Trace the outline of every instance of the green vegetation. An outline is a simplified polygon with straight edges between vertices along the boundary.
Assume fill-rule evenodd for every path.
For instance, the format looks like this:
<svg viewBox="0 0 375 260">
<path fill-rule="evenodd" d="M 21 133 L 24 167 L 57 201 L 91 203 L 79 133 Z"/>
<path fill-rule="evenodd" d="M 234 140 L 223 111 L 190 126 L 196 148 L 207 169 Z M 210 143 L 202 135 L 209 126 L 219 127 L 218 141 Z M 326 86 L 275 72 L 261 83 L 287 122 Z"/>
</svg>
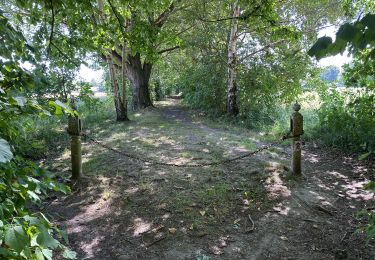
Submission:
<svg viewBox="0 0 375 260">
<path fill-rule="evenodd" d="M 166 152 L 174 160 L 183 162 L 217 160 L 229 156 L 223 148 L 236 147 L 246 150 L 253 150 L 261 144 L 278 139 L 288 131 L 292 104 L 297 101 L 301 104 L 304 117 L 305 140 L 341 149 L 362 161 L 371 162 L 375 157 L 375 10 L 372 1 L 294 0 L 283 1 L 201 0 L 92 0 L 84 1 L 0 0 L 0 257 L 12 259 L 52 259 L 54 250 L 63 257 L 73 259 L 77 254 L 69 249 L 66 233 L 53 224 L 41 211 L 41 203 L 53 193 L 69 194 L 70 188 L 62 183 L 69 182 L 57 172 L 46 170 L 41 161 L 63 152 L 69 140 L 65 130 L 68 116 L 81 116 L 87 132 L 101 138 L 109 145 L 128 149 L 140 156 L 157 159 L 165 157 L 159 146 L 165 146 L 166 150 L 177 144 L 181 150 Z M 214 220 L 213 215 L 227 216 L 230 210 L 224 206 L 238 198 L 229 180 L 222 180 L 209 184 L 223 169 L 211 168 L 206 170 L 210 174 L 193 194 L 182 193 L 173 200 L 173 205 L 190 218 L 192 229 Z M 84 64 L 106 72 L 99 87 L 106 89 L 107 97 L 97 98 L 92 88 L 92 84 L 78 79 L 79 67 Z M 180 118 L 178 113 L 167 119 L 152 106 L 155 100 L 162 107 L 168 105 L 161 100 L 172 95 L 183 99 L 182 103 L 190 118 Z M 351 63 L 344 66 L 341 74 L 337 67 L 319 68 L 315 60 L 346 52 L 353 56 Z M 240 181 L 239 185 L 245 200 L 265 199 L 264 191 Z M 366 211 L 368 222 L 365 228 L 369 241 L 375 237 L 375 212 Z M 91 174 L 104 162 L 99 148 L 96 155 L 84 165 Z M 319 30 L 341 23 L 334 41 L 326 36 L 316 39 Z M 141 177 L 137 186 L 142 192 L 154 194 L 152 178 Z M 108 188 L 102 195 L 107 201 L 116 192 Z M 73 111 L 69 103 L 72 98 L 77 99 L 78 109 Z M 194 203 L 199 203 L 199 211 L 185 211 Z M 68 150 L 61 161 L 68 166 Z M 219 126 L 223 133 L 216 136 L 214 126 Z M 371 181 L 366 187 L 372 191 L 375 185 Z M 142 131 L 151 129 L 153 134 L 146 135 Z M 200 126 L 200 120 L 205 120 L 206 126 Z"/>
</svg>

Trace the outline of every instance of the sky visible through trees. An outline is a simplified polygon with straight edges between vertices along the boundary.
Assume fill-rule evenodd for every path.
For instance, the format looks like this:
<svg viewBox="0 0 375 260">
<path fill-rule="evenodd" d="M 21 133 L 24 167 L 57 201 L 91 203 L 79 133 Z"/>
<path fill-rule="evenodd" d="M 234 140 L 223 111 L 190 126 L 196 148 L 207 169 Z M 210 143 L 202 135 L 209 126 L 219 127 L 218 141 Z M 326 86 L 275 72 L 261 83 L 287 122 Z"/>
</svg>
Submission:
<svg viewBox="0 0 375 260">
<path fill-rule="evenodd" d="M 371 0 L 209 0 L 0 0 L 0 259 L 205 259 L 375 259 L 375 254 L 375 161 L 375 2 Z"/>
</svg>

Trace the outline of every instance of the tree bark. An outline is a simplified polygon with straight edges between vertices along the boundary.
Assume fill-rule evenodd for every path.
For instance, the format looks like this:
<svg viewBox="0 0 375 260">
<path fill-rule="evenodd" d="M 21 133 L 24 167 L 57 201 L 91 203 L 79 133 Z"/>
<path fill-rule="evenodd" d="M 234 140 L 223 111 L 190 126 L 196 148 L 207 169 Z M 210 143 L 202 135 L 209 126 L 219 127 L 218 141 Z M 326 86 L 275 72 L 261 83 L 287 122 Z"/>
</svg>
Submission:
<svg viewBox="0 0 375 260">
<path fill-rule="evenodd" d="M 115 106 L 116 113 L 116 117 L 117 121 L 127 121 L 129 120 L 127 116 L 127 110 L 121 97 L 121 95 L 119 91 L 119 86 L 116 75 L 117 75 L 115 66 L 114 65 L 112 59 L 109 54 L 108 56 L 107 54 L 107 61 L 110 74 L 111 83 L 111 87 Z"/>
<path fill-rule="evenodd" d="M 127 99 L 127 69 L 126 62 L 125 58 L 123 58 L 122 61 L 122 97 L 123 105 L 125 109 L 125 110 L 127 114 L 127 108 L 128 104 Z M 126 57 L 126 46 L 125 39 L 123 43 L 122 53 L 122 57 L 125 57 Z M 127 115 L 126 116 L 127 118 Z"/>
<path fill-rule="evenodd" d="M 237 57 L 236 53 L 237 49 L 237 41 L 238 23 L 238 19 L 232 19 L 231 24 L 230 33 L 228 41 L 228 71 L 227 94 L 227 113 L 232 116 L 238 115 L 239 111 L 237 103 L 237 94 L 236 73 Z M 240 14 L 240 8 L 237 0 L 232 6 L 232 13 L 233 17 L 238 17 Z"/>
<path fill-rule="evenodd" d="M 130 80 L 132 84 L 132 109 L 137 110 L 151 106 L 153 106 L 150 95 L 149 84 L 150 76 L 153 63 L 144 62 L 142 66 L 141 57 L 139 53 L 135 54 L 137 55 L 132 56 L 128 55 L 127 73 Z"/>
<path fill-rule="evenodd" d="M 117 76 L 116 69 L 114 65 L 112 54 L 108 54 L 106 55 L 102 55 L 104 56 L 108 66 L 110 76 L 111 84 L 111 88 L 113 96 L 115 107 L 116 113 L 116 117 L 117 121 L 128 121 L 126 101 L 126 96 L 121 97 L 121 95 L 119 89 L 119 85 L 117 80 Z M 105 22 L 106 18 L 103 11 L 103 1 L 101 0 L 97 0 L 98 7 L 100 20 L 103 24 Z M 124 78 L 122 87 L 124 92 L 124 87 L 125 89 L 125 95 L 126 93 L 126 80 L 124 84 Z M 124 70 L 125 68 L 126 67 L 121 68 Z M 107 51 L 110 52 L 110 50 Z M 124 86 L 125 83 L 125 88 Z"/>
</svg>

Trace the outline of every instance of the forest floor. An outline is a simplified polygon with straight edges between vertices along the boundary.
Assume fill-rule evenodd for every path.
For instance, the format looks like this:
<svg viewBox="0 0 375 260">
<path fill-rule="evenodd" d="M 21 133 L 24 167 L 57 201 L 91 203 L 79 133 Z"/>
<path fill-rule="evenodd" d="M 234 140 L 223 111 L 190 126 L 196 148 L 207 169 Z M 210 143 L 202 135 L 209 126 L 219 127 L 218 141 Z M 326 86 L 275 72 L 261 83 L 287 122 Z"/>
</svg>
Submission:
<svg viewBox="0 0 375 260">
<path fill-rule="evenodd" d="M 375 259 L 375 243 L 365 244 L 365 235 L 356 233 L 357 228 L 365 222 L 356 216 L 360 210 L 374 206 L 374 199 L 371 193 L 363 190 L 363 185 L 375 177 L 373 166 L 366 165 L 331 149 L 318 147 L 316 143 L 308 142 L 303 146 L 303 176 L 298 178 L 292 176 L 289 171 L 291 147 L 288 142 L 248 158 L 222 165 L 191 168 L 182 168 L 147 164 L 127 158 L 89 142 L 83 142 L 83 170 L 85 177 L 80 189 L 65 197 L 56 197 L 45 203 L 45 209 L 58 225 L 68 232 L 71 248 L 78 253 L 78 259 L 290 259 Z M 187 110 L 174 99 L 157 103 L 156 108 L 144 110 L 127 123 L 114 123 L 110 120 L 93 125 L 85 126 L 89 135 L 94 136 L 103 143 L 122 151 L 146 158 L 177 164 L 207 162 L 233 157 L 252 150 L 267 143 L 263 135 L 244 129 L 212 122 Z M 50 168 L 69 176 L 69 151 L 66 150 L 45 162 Z"/>
</svg>

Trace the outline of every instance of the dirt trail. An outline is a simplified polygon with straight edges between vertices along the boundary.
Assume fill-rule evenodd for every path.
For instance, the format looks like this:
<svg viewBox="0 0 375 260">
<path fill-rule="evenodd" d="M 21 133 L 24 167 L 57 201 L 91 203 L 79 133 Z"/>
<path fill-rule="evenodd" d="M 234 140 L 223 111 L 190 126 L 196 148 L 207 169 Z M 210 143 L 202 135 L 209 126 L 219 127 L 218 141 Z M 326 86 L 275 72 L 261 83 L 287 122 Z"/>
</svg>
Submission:
<svg viewBox="0 0 375 260">
<path fill-rule="evenodd" d="M 290 148 L 281 147 L 231 164 L 212 167 L 181 169 L 141 164 L 115 155 L 109 151 L 85 143 L 84 170 L 87 177 L 83 188 L 69 197 L 53 201 L 48 210 L 58 223 L 67 229 L 73 249 L 79 253 L 79 259 L 375 259 L 374 243 L 366 247 L 363 234 L 356 234 L 355 230 L 361 223 L 356 214 L 360 209 L 373 206 L 374 202 L 372 195 L 362 189 L 363 184 L 374 178 L 374 169 L 338 154 L 306 144 L 303 155 L 304 177 L 294 179 L 288 171 Z M 142 120 L 125 125 L 95 128 L 103 142 L 114 147 L 166 162 L 187 163 L 215 160 L 240 154 L 263 143 L 257 135 L 246 130 L 240 133 L 205 124 L 203 119 L 189 117 L 176 101 L 161 102 L 157 109 L 143 112 Z M 61 167 L 66 166 L 67 161 L 62 161 Z"/>
</svg>

